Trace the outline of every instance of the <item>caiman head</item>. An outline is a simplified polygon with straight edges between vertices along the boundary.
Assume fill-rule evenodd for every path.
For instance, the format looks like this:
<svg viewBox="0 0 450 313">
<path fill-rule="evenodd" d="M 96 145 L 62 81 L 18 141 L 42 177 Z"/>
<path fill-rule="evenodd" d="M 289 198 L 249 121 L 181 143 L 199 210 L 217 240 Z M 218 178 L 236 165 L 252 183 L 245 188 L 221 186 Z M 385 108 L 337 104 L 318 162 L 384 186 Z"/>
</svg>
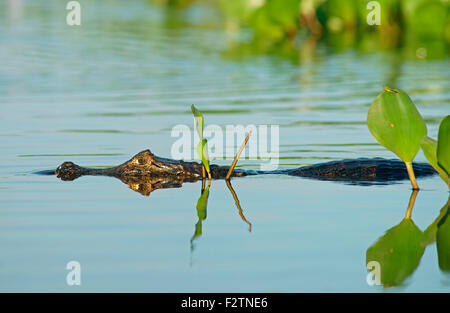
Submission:
<svg viewBox="0 0 450 313">
<path fill-rule="evenodd" d="M 156 156 L 149 150 L 143 150 L 128 161 L 114 168 L 109 169 L 112 173 L 112 175 L 120 178 L 129 177 L 156 177 L 160 178 L 169 177 L 185 178 L 196 177 L 200 176 L 201 170 L 200 165 L 194 162 L 186 162 L 162 158 Z"/>
<path fill-rule="evenodd" d="M 197 181 L 201 176 L 201 167 L 198 163 L 178 161 L 169 159 L 160 158 L 152 154 L 150 150 L 144 150 L 134 156 L 128 161 L 118 166 L 104 169 L 90 168 L 82 167 L 72 162 L 64 162 L 55 170 L 56 176 L 65 181 L 69 181 L 74 180 L 83 175 L 97 175 L 112 176 L 118 178 L 132 189 L 146 196 L 156 189 L 180 187 L 184 181 Z"/>
<path fill-rule="evenodd" d="M 201 176 L 201 166 L 194 162 L 187 162 L 179 161 L 157 157 L 148 150 L 144 150 L 135 155 L 128 161 L 118 166 L 104 169 L 85 168 L 71 162 L 65 162 L 58 167 L 55 172 L 57 176 L 63 180 L 73 180 L 84 175 L 98 175 L 113 176 L 125 180 L 128 178 L 135 180 L 141 178 L 152 177 L 195 178 Z"/>
</svg>

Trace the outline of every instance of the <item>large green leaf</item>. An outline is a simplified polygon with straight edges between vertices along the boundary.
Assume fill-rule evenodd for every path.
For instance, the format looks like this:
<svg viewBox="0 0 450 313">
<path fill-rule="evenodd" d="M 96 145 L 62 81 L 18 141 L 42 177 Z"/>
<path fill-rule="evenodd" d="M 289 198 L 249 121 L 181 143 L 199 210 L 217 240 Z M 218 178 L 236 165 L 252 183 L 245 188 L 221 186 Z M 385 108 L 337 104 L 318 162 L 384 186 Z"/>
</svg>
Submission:
<svg viewBox="0 0 450 313">
<path fill-rule="evenodd" d="M 374 260 L 380 264 L 381 276 L 381 283 L 386 287 L 397 286 L 402 284 L 404 280 L 412 274 L 419 264 L 424 251 L 424 247 L 421 243 L 423 232 L 414 224 L 412 220 L 405 218 L 401 223 L 387 231 L 385 235 L 379 238 L 376 243 L 369 247 L 366 253 L 366 264 Z"/>
<path fill-rule="evenodd" d="M 428 161 L 439 174 L 442 179 L 448 184 L 448 185 L 450 189 L 450 179 L 444 169 L 439 166 L 437 158 L 437 152 L 438 142 L 433 139 L 427 136 L 424 136 L 421 141 L 421 144 L 422 150 L 424 154 Z"/>
<path fill-rule="evenodd" d="M 427 133 L 426 126 L 420 114 L 414 104 L 409 97 L 404 91 L 385 88 L 385 91 L 378 95 L 371 105 L 368 113 L 367 120 L 368 128 L 377 141 L 382 145 L 393 152 L 405 162 L 411 162 L 414 158 L 420 148 L 420 141 Z"/>
<path fill-rule="evenodd" d="M 437 162 L 440 167 L 446 172 L 447 176 L 450 176 L 450 115 L 447 115 L 442 121 L 439 128 L 437 148 Z"/>
</svg>

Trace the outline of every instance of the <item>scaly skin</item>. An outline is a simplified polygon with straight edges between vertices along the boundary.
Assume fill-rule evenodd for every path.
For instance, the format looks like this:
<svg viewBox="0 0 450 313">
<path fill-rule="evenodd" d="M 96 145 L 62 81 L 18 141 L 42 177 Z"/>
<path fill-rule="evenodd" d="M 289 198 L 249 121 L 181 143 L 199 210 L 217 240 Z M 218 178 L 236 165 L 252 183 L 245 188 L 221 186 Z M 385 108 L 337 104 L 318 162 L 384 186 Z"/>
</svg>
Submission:
<svg viewBox="0 0 450 313">
<path fill-rule="evenodd" d="M 128 178 L 132 177 L 137 178 L 160 178 L 181 179 L 187 181 L 196 181 L 202 177 L 202 169 L 201 164 L 194 162 L 187 162 L 169 159 L 161 158 L 154 155 L 148 150 L 144 150 L 136 155 L 128 161 L 118 166 L 104 169 L 92 168 L 85 168 L 77 165 L 71 162 L 65 162 L 58 167 L 55 172 L 57 176 L 63 180 L 73 180 L 81 176 L 88 175 L 93 175 L 112 176 L 118 178 Z M 210 165 L 211 177 L 216 179 L 225 177 L 228 171 L 229 167 L 225 167 L 214 165 Z M 233 174 L 234 177 L 248 175 L 247 171 L 237 170 Z"/>
<path fill-rule="evenodd" d="M 202 165 L 195 162 L 187 162 L 157 157 L 148 150 L 144 150 L 136 155 L 128 161 L 118 166 L 104 169 L 82 167 L 70 162 L 64 162 L 54 171 L 48 172 L 56 175 L 63 180 L 70 181 L 85 175 L 99 175 L 116 177 L 130 186 L 130 188 L 148 196 L 152 190 L 164 188 L 180 187 L 183 182 L 194 182 L 202 178 Z M 233 171 L 232 177 L 236 177 L 260 174 L 284 174 L 322 180 L 337 181 L 345 181 L 360 184 L 381 183 L 409 179 L 405 165 L 401 160 L 376 158 L 370 159 L 362 158 L 346 160 L 335 161 L 285 170 L 269 171 L 249 171 L 237 169 Z M 422 177 L 436 174 L 435 170 L 428 164 L 422 163 L 414 163 L 413 165 L 416 177 Z M 212 179 L 224 179 L 230 167 L 225 166 L 210 165 Z"/>
</svg>

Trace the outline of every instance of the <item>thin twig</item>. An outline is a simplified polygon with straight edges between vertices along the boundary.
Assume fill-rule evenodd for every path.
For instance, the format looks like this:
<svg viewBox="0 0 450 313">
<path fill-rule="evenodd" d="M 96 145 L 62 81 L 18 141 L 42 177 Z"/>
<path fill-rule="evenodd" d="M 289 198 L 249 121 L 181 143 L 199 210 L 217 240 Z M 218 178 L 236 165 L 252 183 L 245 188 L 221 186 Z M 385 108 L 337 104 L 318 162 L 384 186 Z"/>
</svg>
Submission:
<svg viewBox="0 0 450 313">
<path fill-rule="evenodd" d="M 240 156 L 240 155 L 245 147 L 252 133 L 252 130 L 250 130 L 245 140 L 241 146 L 235 157 L 227 174 L 226 179 L 228 181 L 231 176 L 233 171 Z"/>
<path fill-rule="evenodd" d="M 241 219 L 249 225 L 249 231 L 250 233 L 252 229 L 252 225 L 245 217 L 242 208 L 241 208 L 239 200 L 229 180 L 226 180 L 227 187 L 228 187 L 235 201 L 236 206 L 239 212 Z"/>
</svg>

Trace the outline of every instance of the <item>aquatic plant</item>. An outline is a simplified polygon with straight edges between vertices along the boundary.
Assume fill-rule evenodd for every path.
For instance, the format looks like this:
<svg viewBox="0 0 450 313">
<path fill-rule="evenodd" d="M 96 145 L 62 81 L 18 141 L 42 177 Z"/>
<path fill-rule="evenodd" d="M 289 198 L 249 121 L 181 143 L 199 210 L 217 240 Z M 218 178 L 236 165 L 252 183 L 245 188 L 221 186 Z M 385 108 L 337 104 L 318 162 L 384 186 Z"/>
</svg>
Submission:
<svg viewBox="0 0 450 313">
<path fill-rule="evenodd" d="M 449 217 L 450 198 L 442 208 L 438 217 L 423 231 L 415 225 L 412 219 L 412 212 L 417 195 L 419 191 L 413 190 L 410 197 L 405 217 L 399 224 L 386 231 L 384 235 L 368 248 L 366 252 L 366 268 L 370 268 L 371 262 L 375 261 L 379 263 L 379 276 L 380 282 L 385 288 L 403 285 L 407 278 L 412 275 L 419 265 L 426 248 L 430 245 L 435 242 L 438 258 L 439 268 L 446 272 L 450 271 L 450 221 Z"/>
<path fill-rule="evenodd" d="M 385 87 L 384 92 L 380 93 L 372 103 L 369 109 L 367 117 L 367 124 L 371 133 L 379 143 L 394 153 L 405 162 L 413 189 L 419 189 L 415 177 L 412 165 L 412 161 L 416 155 L 421 147 L 428 161 L 436 170 L 444 181 L 450 187 L 450 115 L 447 115 L 441 122 L 437 141 L 427 136 L 427 129 L 423 119 L 412 101 L 405 91 Z"/>
<path fill-rule="evenodd" d="M 366 250 L 366 265 L 373 261 L 380 263 L 380 281 L 386 288 L 389 287 L 402 285 L 405 280 L 415 271 L 419 264 L 425 249 L 426 245 L 422 244 L 424 234 L 414 223 L 411 217 L 413 208 L 419 190 L 413 190 L 410 197 L 405 218 L 397 225 L 390 229 L 372 245 Z"/>
<path fill-rule="evenodd" d="M 413 189 L 419 189 L 418 185 L 416 181 L 412 165 L 412 161 L 419 150 L 422 138 L 427 135 L 427 128 L 420 114 L 412 101 L 404 91 L 385 87 L 385 90 L 377 96 L 370 106 L 367 117 L 367 124 L 371 133 L 379 143 L 394 153 L 405 162 L 408 173 Z"/>
<path fill-rule="evenodd" d="M 196 125 L 196 129 L 200 139 L 200 141 L 197 147 L 197 152 L 208 174 L 208 179 L 211 180 L 211 177 L 209 165 L 209 158 L 207 146 L 207 139 L 203 138 L 203 134 L 204 120 L 202 113 L 193 105 L 191 105 L 191 109 L 194 115 Z M 226 180 L 229 180 L 235 167 L 240 156 L 252 133 L 252 131 L 250 131 L 247 136 L 245 140 L 236 154 L 227 174 Z"/>
<path fill-rule="evenodd" d="M 443 169 L 448 177 L 450 174 L 450 115 L 447 115 L 442 121 L 439 128 L 437 148 L 437 162 L 439 166 Z"/>
<path fill-rule="evenodd" d="M 446 272 L 450 272 L 450 220 L 449 216 L 450 212 L 448 210 L 448 205 L 447 208 L 447 212 L 445 216 L 439 221 L 436 234 L 436 245 L 438 254 L 438 258 L 439 266 L 441 270 Z"/>
<path fill-rule="evenodd" d="M 428 226 L 424 233 L 421 245 L 426 246 L 436 241 L 436 250 L 437 250 L 439 266 L 442 271 L 450 272 L 450 220 L 449 216 L 450 212 L 450 196 L 447 202 L 442 208 L 439 215 L 430 226 Z"/>
<path fill-rule="evenodd" d="M 439 128 L 438 141 L 435 140 L 427 136 L 424 136 L 421 141 L 421 147 L 423 151 L 425 156 L 430 164 L 435 168 L 444 182 L 446 182 L 450 189 L 449 161 L 450 163 L 450 115 L 447 115 L 442 121 Z"/>
<path fill-rule="evenodd" d="M 197 147 L 197 152 L 200 159 L 202 161 L 203 167 L 206 171 L 208 175 L 208 179 L 211 180 L 211 176 L 209 164 L 209 158 L 207 146 L 207 139 L 203 138 L 204 119 L 202 113 L 193 105 L 191 105 L 191 109 L 193 113 L 195 121 L 197 133 L 198 133 L 200 140 L 200 141 Z"/>
<path fill-rule="evenodd" d="M 366 264 L 372 261 L 376 261 L 380 264 L 381 276 L 381 282 L 385 287 L 398 286 L 402 284 L 406 278 L 410 276 L 418 266 L 425 249 L 421 244 L 421 239 L 423 235 L 422 231 L 417 227 L 411 219 L 405 218 L 397 225 L 388 230 L 385 235 L 381 237 L 370 247 L 366 250 Z"/>
<path fill-rule="evenodd" d="M 195 223 L 195 228 L 193 236 L 192 236 L 190 241 L 191 245 L 191 251 L 195 250 L 194 249 L 194 241 L 202 235 L 202 222 L 206 220 L 207 216 L 207 209 L 209 193 L 210 185 L 209 185 L 205 188 L 203 183 L 202 187 L 201 194 L 197 202 L 196 208 L 198 220 L 196 224 Z"/>
</svg>

